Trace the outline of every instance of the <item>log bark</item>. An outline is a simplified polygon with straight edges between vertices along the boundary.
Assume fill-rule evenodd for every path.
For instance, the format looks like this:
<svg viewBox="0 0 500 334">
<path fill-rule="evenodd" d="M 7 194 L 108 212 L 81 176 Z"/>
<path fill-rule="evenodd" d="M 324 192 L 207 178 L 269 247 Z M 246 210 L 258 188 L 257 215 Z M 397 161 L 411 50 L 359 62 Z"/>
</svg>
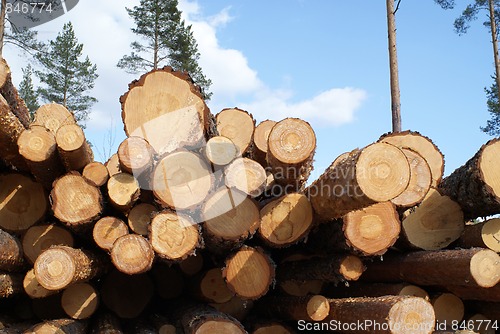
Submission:
<svg viewBox="0 0 500 334">
<path fill-rule="evenodd" d="M 224 171 L 225 179 L 224 179 L 226 187 L 237 189 L 242 192 L 247 194 L 252 197 L 258 197 L 264 192 L 266 185 L 267 177 L 265 169 L 257 162 L 248 158 L 237 158 L 226 167 Z"/>
<path fill-rule="evenodd" d="M 224 303 L 214 303 L 208 304 L 213 307 L 219 311 L 229 315 L 235 318 L 240 321 L 244 321 L 253 308 L 254 302 L 249 300 L 244 300 L 237 296 L 233 296 L 230 300 Z"/>
<path fill-rule="evenodd" d="M 86 250 L 82 250 L 64 246 L 54 246 L 44 251 L 36 260 L 34 265 L 35 275 L 40 285 L 49 290 L 58 290 L 63 289 L 72 284 L 80 282 L 86 282 L 95 277 L 101 276 L 107 269 L 107 264 L 105 260 L 95 253 Z"/>
<path fill-rule="evenodd" d="M 330 304 L 328 299 L 321 295 L 313 295 L 311 296 L 302 297 L 284 296 L 265 296 L 256 302 L 255 309 L 257 313 L 269 318 L 275 317 L 289 321 L 298 321 L 300 320 L 308 322 L 322 321 L 329 315 L 330 309 Z"/>
<path fill-rule="evenodd" d="M 61 301 L 62 307 L 68 316 L 73 319 L 88 319 L 95 313 L 99 304 L 99 298 L 96 290 L 90 283 L 77 283 L 66 288 L 62 294 Z"/>
<path fill-rule="evenodd" d="M 19 152 L 23 157 L 25 159 L 31 173 L 37 181 L 44 185 L 45 188 L 50 190 L 55 179 L 63 175 L 65 171 L 57 151 L 56 141 L 54 135 L 46 128 L 39 126 L 33 126 L 22 132 L 17 141 Z"/>
<path fill-rule="evenodd" d="M 488 288 L 469 286 L 456 285 L 452 285 L 448 284 L 445 289 L 450 292 L 459 297 L 463 300 L 469 301 L 470 300 L 476 300 L 482 302 L 500 302 L 500 285 L 496 285 L 492 287 Z"/>
<path fill-rule="evenodd" d="M 29 228 L 22 237 L 22 244 L 24 255 L 30 263 L 34 263 L 39 255 L 44 251 L 54 245 L 60 245 L 73 247 L 74 243 L 74 237 L 69 231 L 62 227 L 55 224 L 44 224 L 40 225 L 36 225 Z"/>
<path fill-rule="evenodd" d="M 95 161 L 90 163 L 85 166 L 82 172 L 82 176 L 97 187 L 101 187 L 106 184 L 109 178 L 109 174 L 108 170 L 104 164 L 97 161 Z"/>
<path fill-rule="evenodd" d="M 300 119 L 294 118 L 287 118 L 277 123 L 271 130 L 268 139 L 268 144 L 267 161 L 274 176 L 275 182 L 284 186 L 291 192 L 303 190 L 305 184 L 313 168 L 312 164 L 316 146 L 316 137 L 313 129 L 308 123 Z"/>
<path fill-rule="evenodd" d="M 197 253 L 190 256 L 180 262 L 179 263 L 179 269 L 181 270 L 184 275 L 190 277 L 197 274 L 198 273 L 203 269 L 205 261 L 203 255 L 199 252 L 197 252 Z"/>
<path fill-rule="evenodd" d="M 86 334 L 87 332 L 88 323 L 80 320 L 68 319 L 57 319 L 53 320 L 49 320 L 34 326 L 30 329 L 24 332 L 23 334 L 47 334 L 54 333 L 77 334 Z"/>
<path fill-rule="evenodd" d="M 0 156 L 7 164 L 12 166 L 21 171 L 27 171 L 28 167 L 25 160 L 19 153 L 17 145 L 17 140 L 25 128 L 19 119 L 13 114 L 7 101 L 0 95 Z"/>
<path fill-rule="evenodd" d="M 90 334 L 124 334 L 119 320 L 116 316 L 111 313 L 103 313 L 98 316 L 92 324 Z"/>
<path fill-rule="evenodd" d="M 55 136 L 60 127 L 65 125 L 72 124 L 76 124 L 76 122 L 73 114 L 69 111 L 63 105 L 55 103 L 51 103 L 40 106 L 40 108 L 36 110 L 33 122 L 30 124 L 33 126 L 35 125 L 42 126 L 50 130 L 53 134 Z"/>
<path fill-rule="evenodd" d="M 267 162 L 268 140 L 272 127 L 278 122 L 271 120 L 264 120 L 258 124 L 255 128 L 253 142 L 254 140 L 254 144 L 252 147 L 252 158 L 256 161 L 260 163 L 264 167 L 268 166 Z"/>
<path fill-rule="evenodd" d="M 117 269 L 122 272 L 130 275 L 134 275 L 146 272 L 151 269 L 155 255 L 152 247 L 149 241 L 140 235 L 132 234 L 127 234 L 117 239 L 114 243 L 111 249 L 111 258 L 112 262 Z"/>
<path fill-rule="evenodd" d="M 434 189 L 430 189 L 427 195 L 420 205 L 408 212 L 402 221 L 402 237 L 400 246 L 408 246 L 415 249 L 432 250 L 436 250 L 445 248 L 458 239 L 463 232 L 465 225 L 463 213 L 459 205 L 447 196 L 442 196 L 439 192 Z"/>
<path fill-rule="evenodd" d="M 12 81 L 12 77 L 11 73 L 10 68 L 5 59 L 1 58 L 0 61 L 0 93 L 7 101 L 11 109 L 14 114 L 20 121 L 25 128 L 29 128 L 28 127 L 31 121 L 30 113 L 25 103 L 21 98 L 17 90 Z"/>
<path fill-rule="evenodd" d="M 141 190 L 139 183 L 136 178 L 132 175 L 128 173 L 123 172 L 121 173 L 115 174 L 110 177 L 107 183 L 107 193 L 111 204 L 117 209 L 123 212 L 128 212 L 132 208 L 134 204 L 139 198 Z"/>
<path fill-rule="evenodd" d="M 432 298 L 431 303 L 434 309 L 435 314 L 437 323 L 443 323 L 448 324 L 448 326 L 451 330 L 451 324 L 456 323 L 460 323 L 464 317 L 464 311 L 465 309 L 464 304 L 460 298 L 451 293 L 442 293 L 437 295 Z"/>
<path fill-rule="evenodd" d="M 269 203 L 261 209 L 260 213 L 261 221 L 258 233 L 261 238 L 268 246 L 277 248 L 289 246 L 301 240 L 307 235 L 313 224 L 313 212 L 311 204 L 305 195 L 297 193 L 291 193 L 284 196 Z"/>
<path fill-rule="evenodd" d="M 189 216 L 175 213 L 169 210 L 165 210 L 154 215 L 149 226 L 149 240 L 155 253 L 162 259 L 175 262 L 181 261 L 194 254 L 196 250 L 202 243 L 200 231 L 200 226 L 193 221 Z"/>
<path fill-rule="evenodd" d="M 204 144 L 205 136 L 209 128 L 210 112 L 199 91 L 186 73 L 174 71 L 169 66 L 143 74 L 139 79 L 130 83 L 128 92 L 121 96 L 120 100 L 122 108 L 122 117 L 125 132 L 128 137 L 137 136 L 146 139 L 153 148 L 160 154 L 168 153 L 184 147 L 200 147 Z M 176 131 L 165 131 L 166 127 L 170 127 Z"/>
<path fill-rule="evenodd" d="M 245 300 L 254 300 L 259 298 L 267 293 L 274 279 L 275 273 L 274 264 L 269 256 L 260 248 L 254 248 L 247 246 L 243 246 L 234 254 L 228 257 L 225 262 L 226 265 L 223 271 L 223 275 L 230 290 L 234 292 L 236 295 Z"/>
<path fill-rule="evenodd" d="M 327 296 L 334 298 L 368 297 L 380 297 L 389 295 L 400 296 L 413 296 L 422 298 L 426 300 L 430 300 L 429 294 L 423 289 L 415 285 L 404 283 L 369 283 L 358 281 L 354 282 L 349 282 L 348 285 L 344 284 L 335 285 L 331 284 L 326 286 L 323 293 Z"/>
<path fill-rule="evenodd" d="M 127 217 L 128 223 L 129 228 L 135 233 L 145 236 L 147 236 L 149 232 L 149 225 L 151 221 L 152 214 L 158 210 L 154 205 L 147 203 L 139 203 L 132 207 L 132 208 L 129 212 Z"/>
<path fill-rule="evenodd" d="M 428 286 L 433 285 L 445 286 L 450 285 L 457 285 L 479 287 L 494 287 L 500 280 L 500 255 L 488 249 L 473 248 L 471 249 L 461 249 L 430 251 L 421 251 L 404 254 L 396 254 L 384 257 L 383 261 L 374 261 L 366 264 L 368 268 L 362 277 L 363 280 L 375 282 L 391 282 L 404 281 L 418 285 Z"/>
<path fill-rule="evenodd" d="M 138 137 L 129 137 L 122 141 L 118 148 L 117 154 L 121 170 L 134 176 L 139 182 L 142 189 L 151 189 L 149 182 L 151 171 L 154 163 L 155 155 L 156 154 L 153 148 L 144 138 Z"/>
<path fill-rule="evenodd" d="M 82 172 L 85 166 L 93 161 L 94 155 L 92 150 L 86 138 L 82 128 L 76 124 L 62 125 L 57 131 L 55 137 L 59 154 L 66 171 L 71 171 L 73 170 Z"/>
<path fill-rule="evenodd" d="M 466 225 L 464 231 L 458 240 L 457 245 L 463 248 L 470 248 L 475 247 L 488 248 L 498 253 L 500 252 L 500 218 L 493 218 L 486 221 L 474 224 L 470 224 Z"/>
<path fill-rule="evenodd" d="M 0 271 L 15 272 L 21 271 L 24 269 L 26 264 L 23 255 L 23 251 L 21 243 L 18 238 L 0 229 Z"/>
<path fill-rule="evenodd" d="M 500 183 L 497 171 L 497 167 L 500 162 L 500 139 L 496 138 L 485 143 L 476 154 L 462 166 L 458 168 L 442 181 L 439 185 L 439 189 L 443 194 L 447 195 L 460 204 L 463 210 L 466 219 L 472 219 L 478 217 L 484 217 L 495 214 L 500 213 Z"/>
<path fill-rule="evenodd" d="M 334 321 L 339 324 L 357 324 L 359 319 L 367 319 L 370 321 L 363 326 L 355 326 L 344 328 L 343 333 L 364 333 L 368 332 L 385 333 L 396 333 L 400 334 L 411 333 L 423 333 L 428 334 L 432 333 L 435 325 L 435 315 L 432 305 L 427 301 L 419 297 L 401 296 L 383 296 L 385 297 L 367 298 L 357 298 L 335 299 L 330 300 L 330 314 L 324 321 Z"/>
<path fill-rule="evenodd" d="M 117 239 L 129 233 L 127 225 L 120 219 L 116 217 L 108 216 L 100 219 L 94 224 L 93 229 L 93 239 L 98 246 L 103 249 L 107 251 L 111 251 L 114 243 Z"/>
<path fill-rule="evenodd" d="M 204 151 L 207 158 L 213 165 L 220 166 L 225 166 L 231 163 L 235 159 L 239 156 L 239 148 L 233 143 L 231 139 L 223 136 L 215 136 L 208 140 Z"/>
<path fill-rule="evenodd" d="M 155 289 L 159 297 L 165 300 L 169 300 L 181 297 L 185 290 L 185 278 L 175 265 L 173 266 L 160 262 L 152 268 L 151 272 L 151 276 L 154 282 Z"/>
<path fill-rule="evenodd" d="M 35 274 L 34 269 L 30 269 L 26 274 L 23 280 L 23 287 L 26 294 L 32 299 L 44 298 L 58 293 L 60 290 L 49 290 L 43 287 L 38 281 Z"/>
<path fill-rule="evenodd" d="M 374 143 L 360 150 L 353 150 L 348 158 L 342 160 L 331 166 L 316 180 L 308 187 L 307 192 L 319 221 L 327 221 L 341 217 L 351 211 L 360 209 L 379 202 L 388 201 L 398 196 L 407 188 L 410 177 L 410 168 L 406 157 L 400 149 L 390 144 L 384 143 Z"/>
<path fill-rule="evenodd" d="M 292 334 L 296 332 L 289 327 L 288 325 L 282 324 L 278 321 L 272 322 L 274 321 L 261 321 L 258 323 L 252 323 L 248 326 L 250 329 L 249 333 L 256 334 L 273 334 L 277 333 L 282 334 Z"/>
<path fill-rule="evenodd" d="M 216 127 L 219 135 L 229 138 L 234 143 L 238 149 L 238 156 L 244 156 L 247 152 L 252 144 L 255 126 L 255 121 L 252 115 L 246 111 L 238 108 L 228 108 L 223 110 L 216 115 Z"/>
<path fill-rule="evenodd" d="M 398 147 L 410 149 L 423 157 L 428 164 L 431 171 L 432 177 L 431 187 L 436 187 L 440 184 L 444 171 L 444 156 L 433 142 L 428 138 L 415 131 L 405 131 L 397 133 L 388 133 L 383 135 L 379 140 L 381 142 L 389 143 Z"/>
<path fill-rule="evenodd" d="M 215 267 L 199 274 L 190 281 L 189 286 L 189 291 L 192 297 L 202 302 L 213 303 L 217 303 L 219 304 L 228 302 L 233 298 L 234 294 L 228 287 L 222 274 L 222 268 Z"/>
<path fill-rule="evenodd" d="M 23 274 L 17 273 L 4 273 L 0 272 L 0 301 L 4 298 L 10 298 L 23 292 Z"/>
<path fill-rule="evenodd" d="M 220 312 L 211 307 L 204 305 L 194 305 L 183 312 L 180 321 L 185 334 L 203 334 L 222 333 L 243 334 L 247 333 L 239 321 L 228 315 Z"/>
</svg>

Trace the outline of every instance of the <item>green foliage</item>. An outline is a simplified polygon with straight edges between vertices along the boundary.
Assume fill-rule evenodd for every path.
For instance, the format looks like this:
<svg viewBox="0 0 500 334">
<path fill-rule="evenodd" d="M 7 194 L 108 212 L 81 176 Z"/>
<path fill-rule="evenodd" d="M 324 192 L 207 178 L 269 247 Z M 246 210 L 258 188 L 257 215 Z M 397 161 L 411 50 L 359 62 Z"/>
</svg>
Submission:
<svg viewBox="0 0 500 334">
<path fill-rule="evenodd" d="M 12 27 L 7 31 L 5 32 L 4 39 L 4 45 L 9 44 L 15 46 L 28 53 L 32 54 L 39 51 L 43 51 L 45 47 L 45 44 L 37 40 L 37 31 L 25 28 L 21 29 L 17 29 L 16 27 Z"/>
<path fill-rule="evenodd" d="M 453 0 L 433 0 L 438 4 L 444 9 L 453 9 L 455 5 L 455 1 Z"/>
<path fill-rule="evenodd" d="M 177 9 L 178 0 L 141 0 L 139 5 L 132 8 L 126 8 L 128 13 L 137 26 L 131 30 L 142 39 L 131 43 L 132 52 L 128 55 L 123 56 L 116 65 L 129 73 L 135 73 L 146 72 L 167 65 L 171 66 L 176 70 L 188 72 L 202 91 L 205 99 L 209 99 L 211 95 L 208 91 L 212 81 L 205 77 L 198 63 L 200 56 L 197 45 L 190 26 L 186 26 L 185 21 L 181 20 L 181 12 Z"/>
<path fill-rule="evenodd" d="M 92 63 L 87 55 L 82 61 L 83 44 L 79 44 L 74 32 L 71 22 L 64 25 L 62 30 L 55 39 L 49 42 L 47 51 L 38 53 L 35 57 L 44 69 L 40 71 L 36 71 L 37 76 L 44 85 L 38 91 L 42 99 L 47 102 L 54 102 L 62 104 L 75 114 L 75 118 L 82 125 L 87 118 L 93 104 L 97 102 L 97 98 L 86 94 L 94 87 L 94 83 L 98 76 L 96 66 Z"/>
<path fill-rule="evenodd" d="M 488 112 L 490 113 L 491 119 L 487 121 L 486 127 L 481 127 L 482 131 L 492 136 L 500 136 L 500 105 L 498 97 L 498 90 L 495 78 L 493 75 L 493 84 L 488 88 L 484 88 L 487 96 L 487 104 Z"/>
<path fill-rule="evenodd" d="M 38 93 L 35 91 L 32 78 L 33 69 L 29 63 L 26 68 L 22 69 L 23 74 L 23 78 L 19 86 L 19 95 L 24 101 L 30 113 L 31 119 L 32 121 L 33 119 L 35 111 L 41 106 L 38 102 Z"/>
</svg>

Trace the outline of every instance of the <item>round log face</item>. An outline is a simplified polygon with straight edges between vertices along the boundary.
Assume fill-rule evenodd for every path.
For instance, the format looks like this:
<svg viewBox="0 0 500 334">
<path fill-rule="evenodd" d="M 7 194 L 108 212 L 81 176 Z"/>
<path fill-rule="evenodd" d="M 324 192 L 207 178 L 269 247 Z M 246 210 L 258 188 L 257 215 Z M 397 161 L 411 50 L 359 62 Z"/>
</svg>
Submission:
<svg viewBox="0 0 500 334">
<path fill-rule="evenodd" d="M 35 274 L 41 286 L 49 290 L 57 290 L 62 289 L 69 285 L 72 281 L 76 271 L 76 265 L 73 259 L 66 251 L 59 249 L 49 249 L 42 253 L 37 259 L 34 265 Z"/>
<path fill-rule="evenodd" d="M 142 236 L 133 234 L 129 234 L 121 237 L 116 240 L 111 250 L 111 258 L 113 263 L 117 269 L 124 273 L 131 275 L 142 273 L 150 270 L 152 266 L 154 258 L 154 252 L 149 242 Z"/>
<path fill-rule="evenodd" d="M 486 146 L 483 151 L 480 158 L 479 165 L 479 169 L 482 173 L 482 177 L 487 187 L 491 188 L 492 193 L 496 196 L 498 202 L 500 202 L 500 171 L 498 167 L 500 164 L 500 141 L 496 141 L 491 144 Z"/>
<path fill-rule="evenodd" d="M 500 218 L 494 218 L 485 222 L 482 229 L 482 239 L 485 245 L 489 248 L 496 252 L 500 252 Z"/>
<path fill-rule="evenodd" d="M 94 240 L 99 247 L 106 250 L 111 250 L 112 247 L 115 241 L 120 237 L 128 234 L 128 230 L 127 226 L 123 221 L 118 218 L 114 217 L 104 217 L 97 221 L 93 228 L 93 236 Z"/>
<path fill-rule="evenodd" d="M 256 128 L 255 127 L 254 138 L 254 143 L 257 148 L 262 152 L 266 153 L 268 149 L 268 140 L 272 127 L 278 122 L 271 120 L 265 120 L 258 124 Z"/>
<path fill-rule="evenodd" d="M 415 297 L 406 297 L 391 307 L 387 319 L 388 325 L 394 329 L 391 333 L 400 334 L 406 334 L 410 333 L 421 334 L 427 334 L 433 331 L 435 324 L 435 314 L 432 305 L 427 301 L 421 298 Z"/>
<path fill-rule="evenodd" d="M 215 303 L 224 303 L 229 301 L 233 298 L 234 294 L 229 290 L 225 281 L 222 275 L 222 270 L 219 268 L 213 268 L 206 273 L 200 284 L 200 288 L 202 295 L 211 301 Z"/>
<path fill-rule="evenodd" d="M 35 113 L 35 118 L 31 125 L 39 125 L 44 127 L 48 129 L 52 132 L 55 137 L 57 131 L 61 126 L 69 124 L 75 124 L 75 120 L 73 114 L 66 109 L 63 105 L 56 103 L 50 103 L 41 106 Z"/>
<path fill-rule="evenodd" d="M 38 225 L 30 227 L 23 236 L 22 241 L 24 254 L 33 264 L 39 255 L 44 251 L 54 245 L 62 245 L 72 247 L 74 242 L 72 234 L 65 229 L 53 224 L 51 225 Z"/>
<path fill-rule="evenodd" d="M 144 236 L 148 235 L 149 226 L 153 212 L 157 211 L 157 209 L 154 205 L 147 203 L 139 203 L 133 207 L 130 211 L 128 215 L 128 224 L 131 230 L 138 234 L 140 234 Z"/>
<path fill-rule="evenodd" d="M 133 175 L 126 173 L 119 173 L 110 177 L 107 183 L 108 194 L 113 204 L 119 208 L 128 209 L 136 201 L 140 192 L 140 188 L 139 184 L 137 180 Z"/>
<path fill-rule="evenodd" d="M 153 163 L 154 150 L 144 138 L 138 137 L 128 137 L 118 146 L 118 155 L 121 167 L 125 171 L 136 176 L 137 176 L 152 165 Z"/>
<path fill-rule="evenodd" d="M 215 333 L 220 334 L 236 334 L 240 333 L 242 334 L 246 333 L 241 329 L 241 327 L 233 323 L 228 321 L 214 320 L 208 320 L 210 321 L 203 322 L 203 324 L 196 329 L 193 333 L 198 334 L 211 334 Z"/>
<path fill-rule="evenodd" d="M 248 148 L 252 141 L 255 126 L 252 116 L 245 111 L 235 108 L 228 109 L 225 109 L 216 115 L 217 129 L 220 135 L 230 139 L 238 149 L 238 154 L 239 156 L 243 155 Z"/>
<path fill-rule="evenodd" d="M 96 291 L 89 283 L 76 283 L 65 289 L 62 295 L 61 304 L 65 312 L 73 319 L 87 319 L 96 311 L 98 304 L 98 296 Z"/>
<path fill-rule="evenodd" d="M 312 320 L 317 321 L 321 321 L 325 319 L 328 315 L 330 310 L 330 305 L 327 298 L 321 295 L 316 295 L 311 297 L 306 306 L 307 313 Z"/>
<path fill-rule="evenodd" d="M 261 195 L 265 188 L 267 180 L 266 170 L 257 162 L 248 158 L 238 158 L 225 168 L 225 184 L 230 188 L 235 188 L 253 197 Z"/>
<path fill-rule="evenodd" d="M 44 161 L 50 158 L 55 152 L 57 148 L 56 144 L 56 140 L 53 134 L 45 128 L 40 126 L 34 126 L 29 129 L 22 132 L 18 139 L 19 153 L 29 161 L 38 162 Z"/>
<path fill-rule="evenodd" d="M 489 288 L 495 286 L 500 280 L 500 255 L 491 250 L 487 249 L 483 249 L 474 254 L 470 262 L 470 272 L 472 276 L 478 285 L 484 287 Z"/>
<path fill-rule="evenodd" d="M 443 293 L 434 299 L 432 302 L 435 311 L 436 321 L 438 323 L 448 323 L 459 322 L 463 320 L 464 314 L 464 305 L 461 299 L 453 294 L 449 293 Z"/>
<path fill-rule="evenodd" d="M 239 154 L 239 148 L 233 143 L 231 139 L 223 136 L 216 136 L 207 141 L 205 153 L 209 161 L 216 165 L 223 166 L 228 164 L 236 158 Z"/>
<path fill-rule="evenodd" d="M 294 118 L 287 118 L 277 123 L 271 130 L 268 140 L 268 151 L 275 159 L 285 164 L 298 164 L 310 158 L 316 147 L 316 137 L 313 129 L 308 123 L 302 120 Z"/>
<path fill-rule="evenodd" d="M 70 152 L 78 149 L 84 145 L 85 140 L 85 136 L 83 130 L 79 125 L 75 124 L 69 124 L 71 125 L 66 125 L 62 127 L 57 131 L 56 136 L 56 140 L 57 144 L 62 150 Z"/>
</svg>

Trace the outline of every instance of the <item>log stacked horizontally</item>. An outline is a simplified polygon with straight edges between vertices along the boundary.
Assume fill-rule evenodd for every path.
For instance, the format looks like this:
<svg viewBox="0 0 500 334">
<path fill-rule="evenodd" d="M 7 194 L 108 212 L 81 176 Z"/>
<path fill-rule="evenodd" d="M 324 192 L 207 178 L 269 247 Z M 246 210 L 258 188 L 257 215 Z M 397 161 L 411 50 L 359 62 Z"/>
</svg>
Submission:
<svg viewBox="0 0 500 334">
<path fill-rule="evenodd" d="M 500 326 L 498 315 L 500 306 L 500 224 L 498 218 L 466 224 L 465 220 L 500 213 L 500 146 L 496 139 L 486 143 L 472 159 L 443 180 L 444 156 L 429 138 L 412 131 L 384 135 L 377 141 L 339 156 L 323 173 L 311 180 L 317 138 L 310 124 L 294 117 L 257 123 L 248 111 L 230 107 L 213 116 L 189 75 L 166 68 L 151 71 L 130 84 L 127 92 L 120 99 L 126 138 L 106 163 L 95 161 L 92 149 L 70 111 L 54 102 L 38 108 L 34 120 L 26 120 L 25 107 L 11 81 L 9 68 L 4 61 L 0 67 L 0 136 L 0 333 L 292 333 L 301 331 L 407 333 L 456 332 L 460 329 L 494 330 Z"/>
</svg>

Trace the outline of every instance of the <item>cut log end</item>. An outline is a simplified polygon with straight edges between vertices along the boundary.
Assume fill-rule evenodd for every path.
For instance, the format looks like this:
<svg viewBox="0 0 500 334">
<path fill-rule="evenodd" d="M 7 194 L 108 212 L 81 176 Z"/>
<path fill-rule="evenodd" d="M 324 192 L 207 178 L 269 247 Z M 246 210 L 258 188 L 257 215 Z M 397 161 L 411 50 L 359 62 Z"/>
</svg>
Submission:
<svg viewBox="0 0 500 334">
<path fill-rule="evenodd" d="M 253 160 L 246 158 L 238 158 L 225 168 L 225 185 L 230 188 L 235 188 L 253 197 L 256 197 L 262 194 L 266 187 L 267 177 L 265 169 L 258 163 Z"/>
<path fill-rule="evenodd" d="M 330 311 L 330 304 L 327 298 L 321 295 L 316 295 L 311 297 L 307 303 L 306 309 L 307 311 L 308 317 L 314 321 L 321 321 L 325 319 L 328 315 Z"/>
<path fill-rule="evenodd" d="M 81 172 L 86 165 L 93 161 L 93 153 L 86 139 L 82 128 L 76 124 L 63 125 L 58 129 L 55 137 L 60 157 L 67 171 L 75 170 Z"/>
<path fill-rule="evenodd" d="M 112 247 L 115 241 L 120 237 L 128 234 L 128 230 L 127 226 L 121 219 L 114 217 L 103 217 L 94 224 L 93 231 L 93 238 L 97 245 L 101 248 L 105 250 L 111 250 Z"/>
<path fill-rule="evenodd" d="M 500 200 L 500 173 L 498 169 L 500 162 L 500 139 L 487 145 L 483 150 L 479 162 L 479 168 L 482 174 L 482 177 L 487 187 L 489 187 L 491 192 L 496 196 L 497 200 Z"/>
<path fill-rule="evenodd" d="M 232 161 L 238 157 L 239 153 L 239 148 L 233 143 L 231 139 L 223 136 L 216 136 L 209 139 L 206 145 L 205 152 L 208 160 L 215 165 L 222 166 L 228 165 Z"/>
<path fill-rule="evenodd" d="M 225 109 L 216 115 L 216 119 L 217 129 L 220 135 L 229 138 L 238 149 L 238 155 L 241 156 L 247 151 L 252 142 L 255 125 L 253 117 L 246 111 L 236 108 L 228 108 L 230 109 Z"/>
<path fill-rule="evenodd" d="M 453 294 L 449 293 L 442 293 L 436 297 L 432 300 L 432 304 L 434 309 L 437 323 L 446 323 L 450 324 L 454 323 L 458 323 L 463 320 L 464 314 L 464 305 L 461 299 Z"/>
<path fill-rule="evenodd" d="M 116 240 L 111 250 L 111 259 L 116 268 L 123 273 L 131 275 L 142 273 L 150 270 L 152 266 L 154 258 L 154 252 L 149 242 L 142 236 L 133 234 L 129 234 L 121 237 Z"/>
<path fill-rule="evenodd" d="M 228 287 L 222 275 L 222 270 L 219 268 L 213 268 L 208 271 L 203 277 L 200 283 L 200 291 L 204 299 L 214 303 L 218 303 L 218 304 L 227 302 L 233 298 L 234 294 Z"/>
<path fill-rule="evenodd" d="M 26 159 L 33 162 L 38 162 L 45 161 L 51 157 L 56 151 L 56 143 L 55 136 L 47 129 L 41 126 L 32 126 L 31 128 L 22 132 L 17 141 L 20 154 Z"/>
<path fill-rule="evenodd" d="M 197 330 L 192 333 L 197 334 L 207 334 L 220 333 L 243 334 L 246 332 L 239 326 L 231 322 L 227 322 L 219 320 L 210 320 L 205 322 L 196 329 Z"/>
<path fill-rule="evenodd" d="M 500 255 L 491 250 L 487 249 L 484 249 L 479 251 L 473 255 L 470 261 L 470 272 L 472 276 L 475 280 L 478 285 L 482 287 L 489 288 L 495 286 L 500 280 Z"/>
<path fill-rule="evenodd" d="M 82 175 L 85 178 L 93 184 L 98 187 L 105 185 L 109 178 L 109 174 L 108 170 L 104 164 L 96 161 L 97 162 L 92 162 L 86 165 L 83 170 Z"/>
<path fill-rule="evenodd" d="M 24 278 L 23 283 L 24 290 L 29 297 L 33 299 L 42 298 L 52 295 L 58 292 L 57 290 L 49 290 L 43 287 L 38 281 L 35 274 L 34 269 L 30 269 L 26 274 Z"/>
<path fill-rule="evenodd" d="M 67 315 L 74 319 L 86 319 L 92 316 L 98 308 L 98 295 L 93 286 L 87 283 L 76 283 L 64 290 L 61 299 L 61 305 Z"/>
<path fill-rule="evenodd" d="M 284 164 L 299 164 L 309 159 L 312 155 L 316 147 L 316 137 L 313 129 L 308 123 L 300 119 L 294 118 L 288 118 L 277 123 L 272 129 L 269 134 L 268 143 L 268 151 L 274 159 Z"/>
<path fill-rule="evenodd" d="M 112 204 L 113 205 L 120 210 L 125 211 L 130 210 L 134 203 L 138 200 L 140 193 L 140 187 L 138 182 L 136 178 L 132 175 L 128 173 L 119 173 L 110 177 L 107 183 L 108 193 L 109 198 Z"/>
<path fill-rule="evenodd" d="M 49 290 L 59 290 L 64 288 L 70 284 L 75 276 L 76 272 L 76 265 L 73 258 L 65 250 L 57 248 L 52 248 L 43 252 L 37 259 L 34 266 L 36 278 L 43 287 Z"/>
<path fill-rule="evenodd" d="M 405 297 L 405 298 L 393 305 L 389 311 L 387 321 L 390 328 L 395 328 L 391 333 L 400 334 L 406 334 L 410 332 L 417 334 L 430 334 L 434 328 L 435 322 L 435 314 L 432 305 L 424 299 L 416 297 Z"/>
<path fill-rule="evenodd" d="M 254 143 L 256 148 L 265 155 L 267 153 L 268 147 L 268 140 L 271 130 L 277 122 L 272 120 L 265 120 L 258 124 L 255 129 L 254 136 Z"/>
<path fill-rule="evenodd" d="M 128 224 L 131 230 L 140 235 L 147 236 L 152 215 L 158 209 L 154 205 L 147 203 L 139 203 L 133 207 L 130 211 L 128 215 Z"/>
<path fill-rule="evenodd" d="M 500 252 L 500 218 L 494 218 L 485 222 L 481 230 L 482 239 L 485 245 L 492 250 L 498 253 Z"/>
<path fill-rule="evenodd" d="M 31 125 L 37 125 L 42 126 L 50 130 L 53 134 L 55 136 L 60 127 L 64 125 L 71 124 L 75 124 L 75 119 L 72 113 L 67 110 L 63 105 L 56 103 L 49 103 L 42 106 L 35 111 L 35 116 L 34 120 Z"/>
<path fill-rule="evenodd" d="M 144 138 L 138 137 L 128 137 L 119 145 L 117 154 L 118 154 L 119 161 L 121 170 L 137 177 L 142 173 L 153 165 L 154 155 L 155 154 L 154 150 L 148 142 Z"/>
<path fill-rule="evenodd" d="M 26 257 L 31 263 L 34 263 L 39 255 L 44 251 L 54 245 L 63 245 L 72 247 L 74 243 L 73 235 L 65 229 L 54 224 L 49 225 L 36 225 L 29 228 L 24 235 L 22 239 L 23 250 Z"/>
<path fill-rule="evenodd" d="M 357 256 L 351 255 L 347 255 L 341 260 L 339 273 L 342 275 L 345 280 L 351 281 L 355 281 L 359 279 L 365 269 L 362 260 Z"/>
</svg>

